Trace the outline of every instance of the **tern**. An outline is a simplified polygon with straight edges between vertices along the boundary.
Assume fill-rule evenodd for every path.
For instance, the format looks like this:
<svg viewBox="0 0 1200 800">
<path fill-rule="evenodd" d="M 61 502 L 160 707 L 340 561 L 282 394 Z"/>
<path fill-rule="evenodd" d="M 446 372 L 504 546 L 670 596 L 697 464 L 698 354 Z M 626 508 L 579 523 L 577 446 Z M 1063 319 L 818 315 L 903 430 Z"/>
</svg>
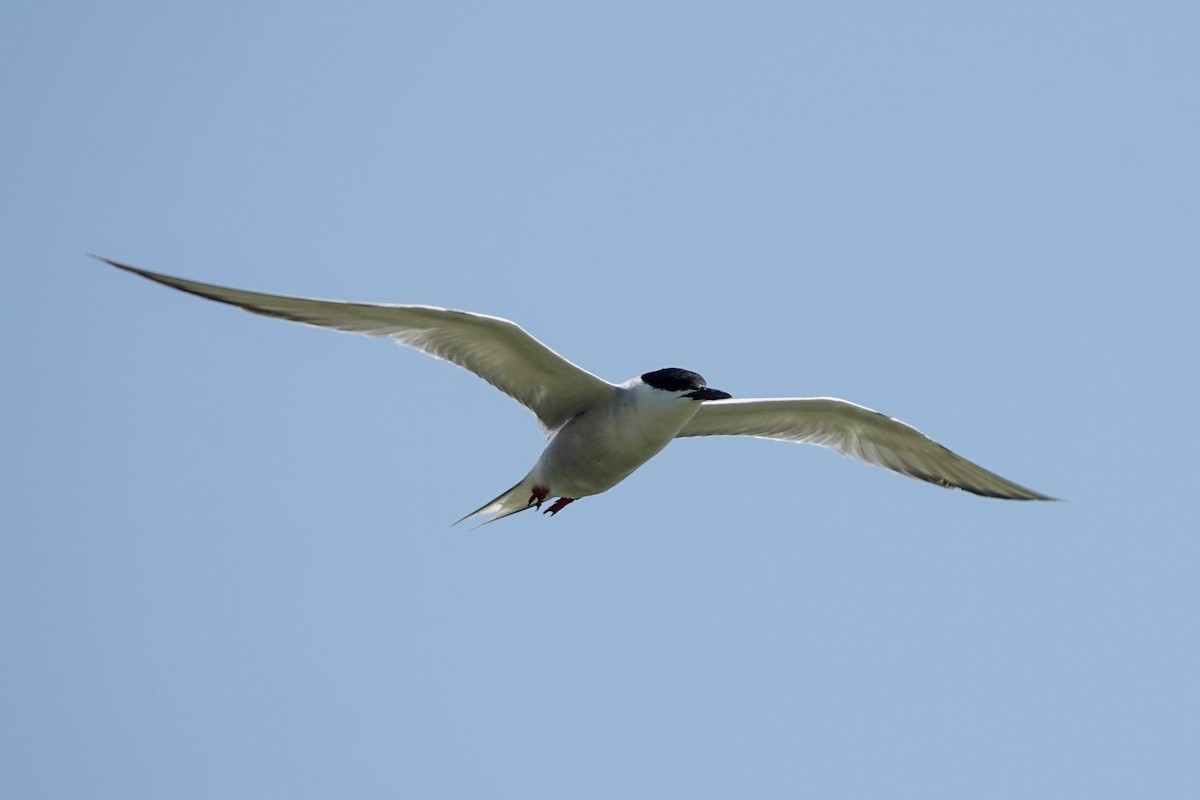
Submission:
<svg viewBox="0 0 1200 800">
<path fill-rule="evenodd" d="M 463 367 L 533 411 L 549 441 L 534 466 L 517 484 L 458 521 L 485 516 L 484 525 L 555 499 L 542 511 L 553 516 L 575 500 L 610 490 L 678 437 L 747 436 L 818 445 L 910 477 L 988 497 L 1015 500 L 1052 500 L 1056 499 L 1007 480 L 963 458 L 903 422 L 855 403 L 831 397 L 739 398 L 710 387 L 699 373 L 676 367 L 652 370 L 619 384 L 607 382 L 562 357 L 510 320 L 478 313 L 421 305 L 378 304 L 310 299 L 246 291 L 171 276 L 93 256 L 106 264 L 181 291 L 263 315 L 325 328 L 387 338 Z"/>
</svg>

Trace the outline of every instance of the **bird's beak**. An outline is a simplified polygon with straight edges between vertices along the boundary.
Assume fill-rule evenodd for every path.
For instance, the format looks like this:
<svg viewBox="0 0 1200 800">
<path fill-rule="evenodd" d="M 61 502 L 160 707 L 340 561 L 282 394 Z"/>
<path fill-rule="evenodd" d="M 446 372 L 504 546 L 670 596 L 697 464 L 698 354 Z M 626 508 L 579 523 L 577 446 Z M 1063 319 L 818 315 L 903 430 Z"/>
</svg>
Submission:
<svg viewBox="0 0 1200 800">
<path fill-rule="evenodd" d="M 702 401 L 713 400 L 730 399 L 732 395 L 723 391 L 706 387 L 689 392 L 682 396 L 689 398 Z"/>
</svg>

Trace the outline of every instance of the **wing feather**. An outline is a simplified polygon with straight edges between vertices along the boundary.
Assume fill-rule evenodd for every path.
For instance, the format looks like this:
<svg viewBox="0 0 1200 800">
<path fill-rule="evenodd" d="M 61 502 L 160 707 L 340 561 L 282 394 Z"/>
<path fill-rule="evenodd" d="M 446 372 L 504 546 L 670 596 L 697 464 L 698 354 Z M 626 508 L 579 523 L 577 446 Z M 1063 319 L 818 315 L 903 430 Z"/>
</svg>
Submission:
<svg viewBox="0 0 1200 800">
<path fill-rule="evenodd" d="M 996 498 L 1026 500 L 1051 500 L 1055 499 L 1007 480 L 959 456 L 905 423 L 865 407 L 835 398 L 735 399 L 705 402 L 678 436 L 740 435 L 812 444 L 833 449 L 849 457 L 931 483 Z"/>
<path fill-rule="evenodd" d="M 335 330 L 384 337 L 465 368 L 534 411 L 545 431 L 551 432 L 613 390 L 614 386 L 563 358 L 510 320 L 487 315 L 422 305 L 389 305 L 309 299 L 247 291 L 194 281 L 158 273 L 97 257 L 109 265 L 184 292 L 241 308 L 249 312 Z"/>
</svg>

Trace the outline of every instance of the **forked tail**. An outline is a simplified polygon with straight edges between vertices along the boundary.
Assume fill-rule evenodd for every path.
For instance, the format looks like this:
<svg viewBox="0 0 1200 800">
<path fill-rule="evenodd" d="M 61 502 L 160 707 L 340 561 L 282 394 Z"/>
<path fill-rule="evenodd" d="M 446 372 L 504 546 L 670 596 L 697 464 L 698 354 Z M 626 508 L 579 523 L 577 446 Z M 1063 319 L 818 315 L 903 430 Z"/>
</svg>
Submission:
<svg viewBox="0 0 1200 800">
<path fill-rule="evenodd" d="M 526 478 L 505 492 L 476 510 L 466 515 L 454 523 L 454 526 L 466 520 L 479 516 L 490 515 L 489 518 L 480 523 L 479 527 L 533 507 L 530 502 L 533 492 L 533 483 Z"/>
</svg>

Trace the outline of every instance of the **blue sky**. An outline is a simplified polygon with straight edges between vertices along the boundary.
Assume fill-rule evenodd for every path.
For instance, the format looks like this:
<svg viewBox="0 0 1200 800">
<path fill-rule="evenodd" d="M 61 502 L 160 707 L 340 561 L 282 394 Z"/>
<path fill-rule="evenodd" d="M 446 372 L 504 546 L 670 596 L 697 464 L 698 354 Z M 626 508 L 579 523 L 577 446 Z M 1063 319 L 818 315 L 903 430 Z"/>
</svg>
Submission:
<svg viewBox="0 0 1200 800">
<path fill-rule="evenodd" d="M 83 4 L 10 3 L 0 29 L 4 103 L 0 237 L 5 408 L 0 483 L 0 795 L 7 797 L 731 797 L 1200 797 L 1196 365 L 1200 191 L 1199 11 L 1194 3 L 816 4 Z M 987 468 L 1067 502 L 1016 505 L 945 491 L 806 447 L 738 439 L 678 442 L 620 486 L 551 518 L 527 514 L 475 531 L 449 524 L 521 478 L 543 445 L 531 414 L 466 373 L 391 344 L 252 317 L 139 281 L 85 258 L 87 251 L 200 280 L 287 294 L 457 307 L 509 317 L 585 368 L 614 381 L 664 366 L 687 366 L 737 396 L 836 395 L 902 418 Z"/>
</svg>

